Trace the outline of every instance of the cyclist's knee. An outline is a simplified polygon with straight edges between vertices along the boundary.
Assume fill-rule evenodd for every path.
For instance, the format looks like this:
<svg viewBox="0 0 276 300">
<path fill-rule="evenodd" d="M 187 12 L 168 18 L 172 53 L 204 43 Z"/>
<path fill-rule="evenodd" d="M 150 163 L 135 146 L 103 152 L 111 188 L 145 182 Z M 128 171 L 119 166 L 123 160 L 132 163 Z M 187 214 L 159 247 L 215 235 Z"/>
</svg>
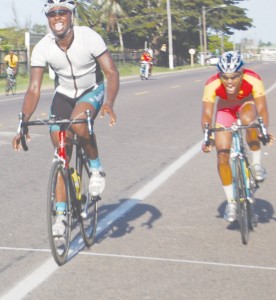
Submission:
<svg viewBox="0 0 276 300">
<path fill-rule="evenodd" d="M 217 150 L 217 160 L 219 165 L 226 164 L 230 163 L 229 162 L 230 154 L 230 149 L 219 149 L 221 150 Z"/>
<path fill-rule="evenodd" d="M 255 107 L 253 103 L 249 102 L 244 105 L 240 114 L 240 117 L 242 124 L 247 125 L 251 123 L 255 120 L 257 115 Z"/>
<path fill-rule="evenodd" d="M 83 123 L 84 124 L 72 124 L 71 129 L 72 127 L 72 129 L 77 135 L 78 136 L 81 138 L 85 138 L 87 136 L 88 132 L 87 124 Z"/>
</svg>

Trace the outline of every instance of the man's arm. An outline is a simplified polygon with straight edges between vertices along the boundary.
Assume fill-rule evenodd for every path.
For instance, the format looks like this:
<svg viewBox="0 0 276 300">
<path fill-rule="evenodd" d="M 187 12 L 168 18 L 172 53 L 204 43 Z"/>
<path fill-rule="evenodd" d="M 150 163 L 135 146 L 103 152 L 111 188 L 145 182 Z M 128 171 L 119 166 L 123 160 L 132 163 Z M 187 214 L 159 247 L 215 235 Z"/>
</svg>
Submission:
<svg viewBox="0 0 276 300">
<path fill-rule="evenodd" d="M 212 120 L 214 108 L 214 103 L 210 102 L 203 101 L 202 104 L 202 113 L 201 122 L 202 130 L 204 130 L 205 123 L 208 123 L 211 127 L 212 123 Z"/>
<path fill-rule="evenodd" d="M 25 95 L 24 100 L 22 107 L 22 111 L 25 116 L 24 121 L 25 121 L 29 120 L 36 108 L 40 97 L 40 91 L 43 77 L 44 69 L 45 68 L 39 67 L 32 67 L 31 69 L 29 86 Z"/>
<path fill-rule="evenodd" d="M 22 112 L 24 116 L 23 122 L 24 121 L 28 121 L 35 110 L 37 106 L 40 96 L 40 90 L 43 76 L 44 68 L 36 67 L 32 67 L 31 70 L 29 86 L 25 95 L 22 107 Z M 13 147 L 15 151 L 19 151 L 21 149 L 20 140 L 20 134 L 18 134 L 13 138 L 12 143 L 12 147 Z M 28 134 L 26 139 L 30 140 L 30 138 Z"/>
<path fill-rule="evenodd" d="M 262 97 L 257 97 L 254 99 L 255 101 L 256 108 L 258 115 L 259 116 L 263 118 L 264 124 L 266 127 L 267 128 L 268 128 L 269 122 L 269 117 L 267 105 L 266 96 L 260 96 Z"/>
<path fill-rule="evenodd" d="M 210 102 L 203 101 L 202 105 L 202 109 L 201 126 L 204 133 L 205 125 L 206 123 L 210 125 L 209 128 L 213 127 L 212 126 L 212 120 L 214 108 L 214 103 Z M 203 152 L 207 153 L 211 151 L 214 144 L 214 141 L 209 144 L 211 145 L 205 145 L 207 144 L 203 143 L 202 148 Z"/>
<path fill-rule="evenodd" d="M 110 126 L 114 125 L 116 122 L 116 115 L 114 112 L 113 108 L 115 100 L 119 90 L 119 74 L 110 54 L 107 50 L 105 53 L 98 58 L 97 59 L 103 72 L 104 72 L 107 82 L 107 94 L 106 99 L 102 107 L 101 113 L 101 117 L 103 117 L 106 112 L 108 113 L 111 119 L 110 122 Z"/>
<path fill-rule="evenodd" d="M 16 63 L 15 70 L 15 74 L 14 74 L 15 76 L 18 72 L 19 64 L 19 60 L 18 56 L 14 56 L 16 57 Z"/>
</svg>

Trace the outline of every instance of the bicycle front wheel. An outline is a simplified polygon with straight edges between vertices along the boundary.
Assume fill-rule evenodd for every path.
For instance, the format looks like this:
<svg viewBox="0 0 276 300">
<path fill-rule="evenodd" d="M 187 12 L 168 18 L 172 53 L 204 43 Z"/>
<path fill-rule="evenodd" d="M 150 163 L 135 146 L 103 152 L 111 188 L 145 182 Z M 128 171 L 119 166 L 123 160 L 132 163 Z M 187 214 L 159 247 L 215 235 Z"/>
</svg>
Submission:
<svg viewBox="0 0 276 300">
<path fill-rule="evenodd" d="M 80 219 L 80 227 L 83 238 L 86 246 L 89 247 L 93 245 L 96 233 L 97 221 L 97 213 L 98 203 L 99 197 L 92 197 L 89 191 L 89 180 L 91 175 L 88 160 L 84 157 L 81 149 L 79 149 L 76 169 L 80 177 L 80 200 L 77 201 L 80 205 L 81 216 Z"/>
<path fill-rule="evenodd" d="M 239 160 L 235 160 L 234 163 L 234 172 L 233 177 L 235 189 L 235 199 L 237 203 L 237 216 L 240 227 L 241 236 L 243 245 L 248 243 L 250 227 L 250 213 L 249 208 L 250 210 L 249 204 L 247 199 L 246 188 L 246 183 L 244 179 L 245 178 L 243 174 L 242 164 L 243 162 Z"/>
<path fill-rule="evenodd" d="M 47 213 L 48 235 L 52 254 L 56 262 L 59 266 L 63 265 L 66 261 L 70 245 L 71 231 L 71 201 L 69 188 L 68 177 L 68 173 L 60 161 L 54 161 L 51 169 L 48 186 L 47 207 Z M 57 191 L 66 195 L 66 211 L 64 212 L 66 229 L 63 235 L 59 237 L 53 235 L 52 227 L 56 220 L 57 215 L 56 213 Z M 65 189 L 62 192 L 61 189 Z"/>
</svg>

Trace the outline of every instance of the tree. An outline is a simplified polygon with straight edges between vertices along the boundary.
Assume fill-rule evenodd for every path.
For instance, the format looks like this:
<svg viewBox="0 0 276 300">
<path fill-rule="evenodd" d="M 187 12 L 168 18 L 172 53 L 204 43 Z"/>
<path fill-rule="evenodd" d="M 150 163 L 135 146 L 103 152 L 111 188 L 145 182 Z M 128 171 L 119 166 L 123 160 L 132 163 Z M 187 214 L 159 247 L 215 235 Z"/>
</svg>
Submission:
<svg viewBox="0 0 276 300">
<path fill-rule="evenodd" d="M 121 47 L 132 48 L 143 48 L 146 41 L 155 49 L 159 49 L 163 43 L 168 44 L 168 32 L 166 4 L 166 0 L 103 0 L 99 1 L 87 0 L 78 0 L 78 14 L 80 17 L 80 22 L 94 28 L 111 41 L 119 39 Z M 227 37 L 232 35 L 235 30 L 246 30 L 252 26 L 252 20 L 246 16 L 246 9 L 235 6 L 243 0 L 173 0 L 171 3 L 171 10 L 173 41 L 174 55 L 185 57 L 189 57 L 188 48 L 198 48 L 200 43 L 199 26 L 199 20 L 202 19 L 202 9 L 203 5 L 207 9 L 225 4 L 227 8 L 216 9 L 210 10 L 206 15 L 206 20 L 209 49 L 215 49 L 211 37 L 223 34 L 225 37 L 225 47 L 228 47 L 227 43 L 229 43 Z"/>
<path fill-rule="evenodd" d="M 126 15 L 120 4 L 118 0 L 105 0 L 103 5 L 102 8 L 102 17 L 106 19 L 107 19 L 107 32 L 114 32 L 115 30 L 115 25 L 116 25 L 118 32 L 121 50 L 123 51 L 124 49 L 123 34 L 122 36 L 120 21 L 119 23 L 120 18 L 125 17 L 126 17 Z"/>
</svg>

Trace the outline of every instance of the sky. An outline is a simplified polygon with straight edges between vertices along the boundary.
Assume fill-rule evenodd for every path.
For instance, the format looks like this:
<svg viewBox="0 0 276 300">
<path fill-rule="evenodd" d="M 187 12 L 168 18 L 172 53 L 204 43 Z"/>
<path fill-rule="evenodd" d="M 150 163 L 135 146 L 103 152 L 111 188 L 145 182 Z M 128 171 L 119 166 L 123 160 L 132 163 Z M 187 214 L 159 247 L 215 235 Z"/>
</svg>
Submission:
<svg viewBox="0 0 276 300">
<path fill-rule="evenodd" d="M 247 16 L 253 19 L 253 24 L 255 27 L 246 31 L 235 31 L 234 40 L 235 42 L 239 42 L 241 38 L 246 38 L 255 40 L 255 41 L 259 42 L 260 40 L 265 43 L 271 42 L 271 43 L 276 45 L 276 35 L 275 31 L 276 25 L 276 0 L 248 0 L 243 2 L 238 6 L 249 9 L 246 13 Z"/>
<path fill-rule="evenodd" d="M 256 27 L 245 32 L 241 31 L 235 31 L 234 37 L 230 39 L 238 43 L 243 38 L 254 39 L 257 43 L 261 40 L 266 43 L 270 42 L 276 45 L 276 35 L 275 31 L 276 25 L 276 0 L 245 0 L 239 5 L 242 7 L 248 9 L 247 16 L 253 19 L 253 25 Z M 46 0 L 1 0 L 0 21 L 0 28 L 4 28 L 13 23 L 14 16 L 12 8 L 13 2 L 19 19 L 19 23 L 23 26 L 28 20 L 32 20 L 32 25 L 37 24 L 47 24 L 47 20 L 43 12 L 43 5 Z"/>
<path fill-rule="evenodd" d="M 0 28 L 4 28 L 14 23 L 14 15 L 12 7 L 13 7 L 13 2 L 19 20 L 19 24 L 22 26 L 31 19 L 32 25 L 37 24 L 47 25 L 47 19 L 43 11 L 43 7 L 46 0 L 0 0 L 1 4 L 0 17 Z"/>
</svg>

